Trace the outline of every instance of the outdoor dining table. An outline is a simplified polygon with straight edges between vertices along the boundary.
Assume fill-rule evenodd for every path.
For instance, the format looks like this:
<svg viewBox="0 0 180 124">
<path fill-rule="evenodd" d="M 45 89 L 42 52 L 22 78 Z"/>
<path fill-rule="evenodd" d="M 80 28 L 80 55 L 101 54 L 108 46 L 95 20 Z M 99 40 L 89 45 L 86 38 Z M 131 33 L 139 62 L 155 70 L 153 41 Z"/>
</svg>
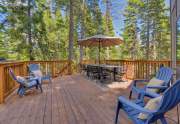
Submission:
<svg viewBox="0 0 180 124">
<path fill-rule="evenodd" d="M 105 69 L 113 73 L 113 78 L 115 82 L 116 80 L 116 74 L 118 74 L 118 70 L 119 70 L 121 74 L 123 70 L 123 67 L 122 66 L 114 65 L 100 64 L 88 64 L 85 66 L 94 67 L 98 67 L 100 69 L 99 74 L 99 78 L 101 74 L 104 69 Z"/>
</svg>

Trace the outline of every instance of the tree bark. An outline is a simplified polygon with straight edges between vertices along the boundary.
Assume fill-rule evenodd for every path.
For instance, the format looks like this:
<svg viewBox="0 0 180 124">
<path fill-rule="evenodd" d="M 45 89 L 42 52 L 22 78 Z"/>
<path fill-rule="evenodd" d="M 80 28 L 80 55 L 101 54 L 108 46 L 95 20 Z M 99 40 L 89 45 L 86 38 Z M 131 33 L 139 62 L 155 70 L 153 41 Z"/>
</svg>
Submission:
<svg viewBox="0 0 180 124">
<path fill-rule="evenodd" d="M 110 23 L 109 25 L 110 21 L 110 1 L 108 0 L 106 0 L 106 27 L 105 32 L 106 30 L 106 35 L 109 35 L 109 27 Z M 110 57 L 109 49 L 107 46 L 106 51 L 106 56 L 107 58 L 105 59 L 109 59 Z"/>
<path fill-rule="evenodd" d="M 28 36 L 29 50 L 29 58 L 30 60 L 34 60 L 33 53 L 33 47 L 32 38 L 31 25 L 31 0 L 28 0 Z"/>
<path fill-rule="evenodd" d="M 83 0 L 83 3 L 81 9 L 81 18 L 80 16 L 81 24 L 81 30 L 80 28 L 81 32 L 80 30 L 81 34 L 80 32 L 81 37 L 80 35 L 81 39 L 85 38 L 85 24 L 84 20 L 85 22 L 84 16 L 85 18 L 85 0 Z M 80 64 L 82 62 L 84 53 L 83 52 L 83 48 L 84 47 L 80 46 Z"/>
<path fill-rule="evenodd" d="M 73 50 L 74 38 L 73 40 L 74 34 L 74 20 L 73 5 L 73 0 L 70 0 L 70 9 L 69 13 L 70 11 L 69 16 L 69 54 L 68 59 L 70 63 L 69 73 L 70 75 L 72 71 L 71 67 L 71 63 L 73 59 Z"/>
<path fill-rule="evenodd" d="M 146 47 L 147 47 L 146 51 L 147 49 L 146 54 L 146 59 L 149 60 L 149 49 L 150 35 L 150 26 L 149 17 L 150 19 L 149 14 L 149 0 L 147 0 L 147 18 L 146 16 L 147 20 L 147 42 Z"/>
</svg>

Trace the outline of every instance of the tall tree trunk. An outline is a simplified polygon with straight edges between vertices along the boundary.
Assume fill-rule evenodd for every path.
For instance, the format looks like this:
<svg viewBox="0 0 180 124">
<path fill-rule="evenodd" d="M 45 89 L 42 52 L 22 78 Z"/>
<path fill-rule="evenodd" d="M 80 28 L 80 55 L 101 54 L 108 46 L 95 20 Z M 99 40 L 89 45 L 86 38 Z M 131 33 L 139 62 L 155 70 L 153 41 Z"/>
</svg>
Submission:
<svg viewBox="0 0 180 124">
<path fill-rule="evenodd" d="M 33 47 L 32 38 L 31 25 L 31 0 L 28 0 L 28 36 L 29 50 L 29 58 L 30 60 L 34 60 L 33 53 Z"/>
<path fill-rule="evenodd" d="M 147 58 L 145 59 L 149 60 L 150 53 L 149 48 L 149 46 L 150 42 L 149 44 L 150 40 L 150 21 L 149 17 L 150 19 L 149 14 L 149 10 L 150 12 L 149 7 L 149 0 L 147 0 L 147 18 L 146 16 L 147 20 L 147 51 L 146 56 Z M 149 70 L 150 66 L 147 66 L 146 73 L 148 78 L 150 73 L 149 71 L 150 69 Z"/>
<path fill-rule="evenodd" d="M 147 0 L 147 18 L 146 16 L 147 20 L 147 40 L 146 47 L 147 47 L 146 51 L 147 49 L 146 54 L 146 59 L 149 60 L 149 49 L 150 35 L 150 26 L 149 17 L 150 19 L 149 14 L 149 0 Z"/>
<path fill-rule="evenodd" d="M 80 28 L 81 32 L 80 30 L 81 34 L 80 35 L 82 36 L 80 36 L 82 40 L 84 37 L 85 39 L 85 18 L 84 20 L 85 14 L 85 0 L 83 0 L 83 3 L 81 9 L 81 15 L 80 20 L 81 18 L 81 30 Z M 82 62 L 83 58 L 83 48 L 84 47 L 80 46 L 80 62 Z"/>
<path fill-rule="evenodd" d="M 110 0 L 106 0 L 106 27 L 105 32 L 106 30 L 106 35 L 109 35 L 109 32 L 110 28 L 109 30 L 110 20 Z M 110 57 L 109 49 L 107 46 L 106 50 L 106 54 L 108 60 Z"/>
<path fill-rule="evenodd" d="M 69 16 L 70 16 L 69 19 L 69 54 L 68 58 L 69 62 L 72 62 L 73 58 L 73 46 L 74 38 L 73 40 L 74 34 L 74 20 L 73 5 L 73 1 L 75 0 L 70 0 L 70 9 L 69 13 L 70 11 Z M 72 72 L 71 67 L 69 69 L 69 74 Z"/>
</svg>

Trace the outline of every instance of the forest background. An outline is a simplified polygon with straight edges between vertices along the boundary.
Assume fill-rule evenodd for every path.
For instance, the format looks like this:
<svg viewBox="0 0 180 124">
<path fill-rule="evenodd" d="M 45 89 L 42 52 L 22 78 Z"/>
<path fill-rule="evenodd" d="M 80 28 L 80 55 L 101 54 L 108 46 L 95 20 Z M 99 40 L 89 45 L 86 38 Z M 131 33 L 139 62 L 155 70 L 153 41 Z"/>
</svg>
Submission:
<svg viewBox="0 0 180 124">
<path fill-rule="evenodd" d="M 98 47 L 90 48 L 83 48 L 78 45 L 78 39 L 80 39 L 99 34 L 111 36 L 123 36 L 124 42 L 118 46 L 106 48 L 102 49 L 101 58 L 104 59 L 116 59 L 147 60 L 166 60 L 170 58 L 170 19 L 168 2 L 164 0 L 0 0 L 0 57 L 10 60 L 64 60 L 69 59 L 78 62 L 83 59 L 86 60 L 97 60 Z"/>
</svg>

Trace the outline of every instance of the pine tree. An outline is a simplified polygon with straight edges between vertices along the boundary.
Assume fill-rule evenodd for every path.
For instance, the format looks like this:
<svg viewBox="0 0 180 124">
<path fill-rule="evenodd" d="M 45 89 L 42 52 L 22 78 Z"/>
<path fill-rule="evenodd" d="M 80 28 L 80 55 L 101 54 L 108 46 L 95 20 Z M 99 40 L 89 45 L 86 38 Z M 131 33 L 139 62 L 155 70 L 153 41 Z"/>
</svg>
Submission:
<svg viewBox="0 0 180 124">
<path fill-rule="evenodd" d="M 138 59 L 140 57 L 139 50 L 139 44 L 140 42 L 138 38 L 139 29 L 138 25 L 139 15 L 138 17 L 139 12 L 139 9 L 138 9 L 142 4 L 140 0 L 128 0 L 128 4 L 125 10 L 125 11 L 124 15 L 126 19 L 125 20 L 125 24 L 123 38 L 124 36 L 124 45 L 125 43 L 124 47 L 121 47 L 125 50 L 123 52 L 124 56 L 128 56 L 128 58 L 134 59 Z"/>
<path fill-rule="evenodd" d="M 144 3 L 140 10 L 141 24 L 141 37 L 143 45 L 143 46 L 147 46 L 143 48 L 146 52 L 146 56 L 150 56 L 147 58 L 152 59 L 160 59 L 169 58 L 169 54 L 166 54 L 166 55 L 163 53 L 170 53 L 169 49 L 171 48 L 167 46 L 170 46 L 170 30 L 169 28 L 170 26 L 167 11 L 168 10 L 165 5 L 165 1 L 163 0 L 158 0 L 154 1 L 150 0 L 142 0 L 143 4 Z M 151 50 L 151 51 L 149 50 L 150 48 Z M 169 52 L 166 51 L 168 50 Z"/>
</svg>

